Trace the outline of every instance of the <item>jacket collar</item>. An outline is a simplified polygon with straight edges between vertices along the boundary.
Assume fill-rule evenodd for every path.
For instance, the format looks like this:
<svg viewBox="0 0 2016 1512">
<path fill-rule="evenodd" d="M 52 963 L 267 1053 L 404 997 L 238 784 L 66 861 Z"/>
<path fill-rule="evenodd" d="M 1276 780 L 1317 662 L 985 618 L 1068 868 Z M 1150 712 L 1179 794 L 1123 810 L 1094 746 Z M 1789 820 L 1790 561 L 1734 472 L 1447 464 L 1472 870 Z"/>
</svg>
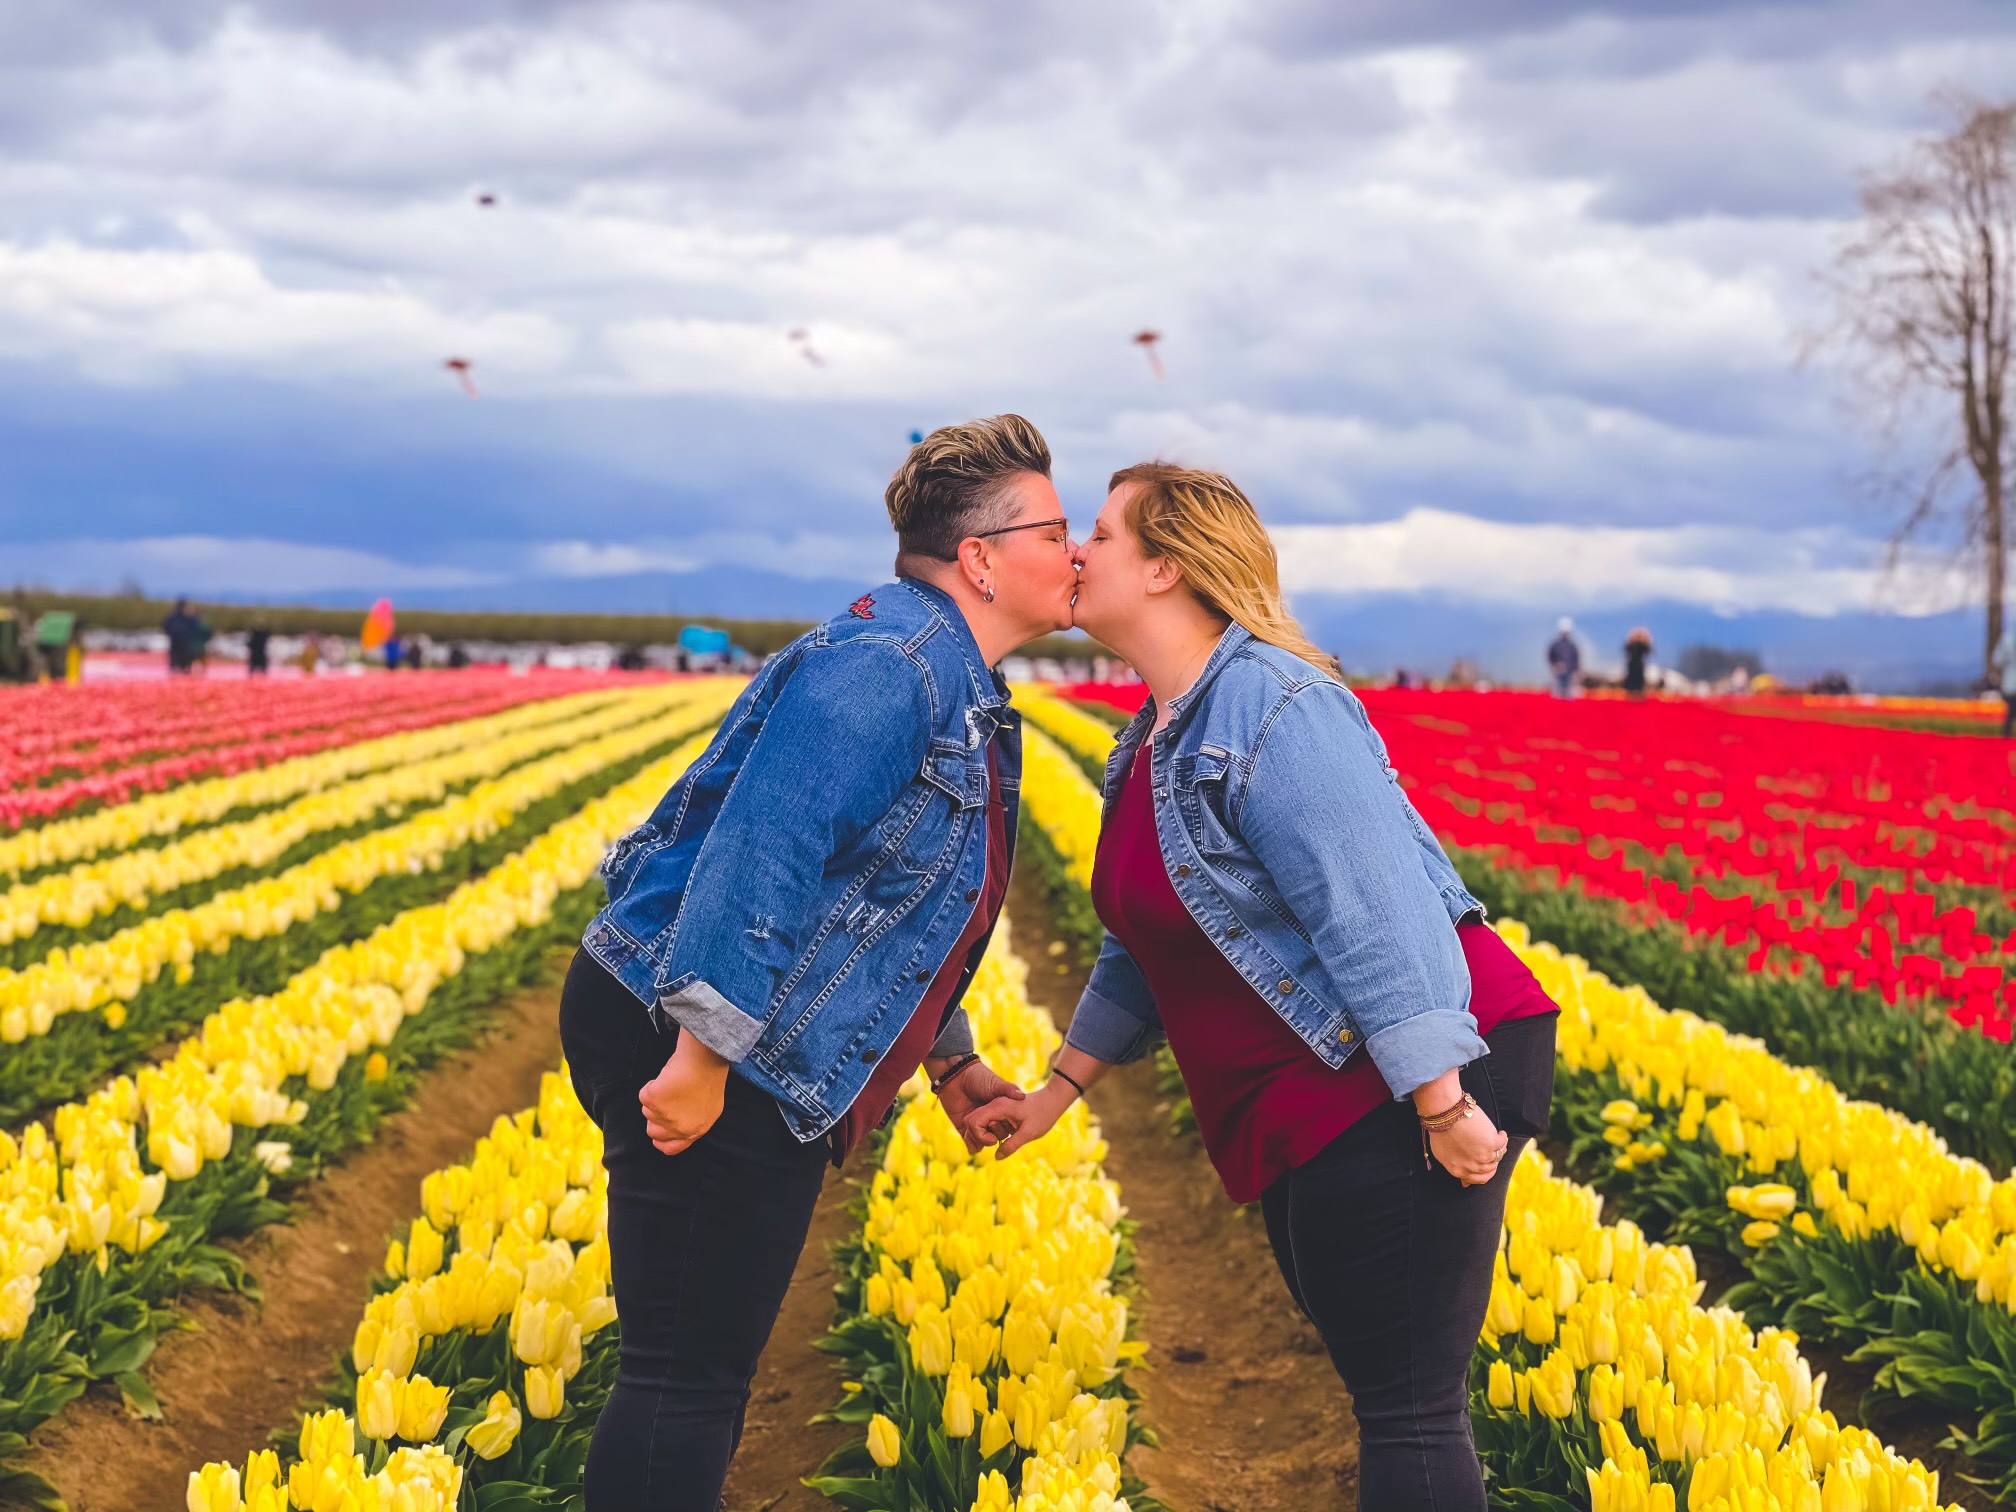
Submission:
<svg viewBox="0 0 2016 1512">
<path fill-rule="evenodd" d="M 917 578 L 902 576 L 896 579 L 897 586 L 909 590 L 953 638 L 968 672 L 973 705 L 992 715 L 1010 701 L 1008 686 L 1003 677 L 986 663 L 966 618 L 950 595 L 934 585 Z"/>
</svg>

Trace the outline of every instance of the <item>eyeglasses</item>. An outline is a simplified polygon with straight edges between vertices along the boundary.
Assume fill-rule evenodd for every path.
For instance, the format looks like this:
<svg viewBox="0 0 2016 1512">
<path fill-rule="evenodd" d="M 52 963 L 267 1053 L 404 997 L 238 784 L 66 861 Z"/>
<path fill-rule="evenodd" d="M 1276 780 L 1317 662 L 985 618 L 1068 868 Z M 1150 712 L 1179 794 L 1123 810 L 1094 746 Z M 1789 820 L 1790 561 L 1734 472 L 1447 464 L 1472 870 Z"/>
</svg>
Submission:
<svg viewBox="0 0 2016 1512">
<path fill-rule="evenodd" d="M 972 533 L 974 538 L 983 538 L 1027 530 L 1064 527 L 1068 530 L 1068 519 L 1061 518 L 1019 524 L 988 531 Z"/>
</svg>

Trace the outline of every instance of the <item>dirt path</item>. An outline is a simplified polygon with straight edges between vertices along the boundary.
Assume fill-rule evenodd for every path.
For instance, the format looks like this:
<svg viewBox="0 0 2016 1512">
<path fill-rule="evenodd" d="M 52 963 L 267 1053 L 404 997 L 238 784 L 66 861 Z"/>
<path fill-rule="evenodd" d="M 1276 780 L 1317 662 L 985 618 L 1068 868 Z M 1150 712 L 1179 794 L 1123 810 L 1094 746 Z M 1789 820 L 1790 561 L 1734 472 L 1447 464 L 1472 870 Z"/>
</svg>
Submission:
<svg viewBox="0 0 2016 1512">
<path fill-rule="evenodd" d="M 1129 1461 L 1154 1494 L 1182 1512 L 1325 1512 L 1356 1507 L 1356 1426 L 1345 1394 L 1312 1327 L 1300 1316 L 1281 1281 L 1258 1218 L 1231 1204 L 1197 1141 L 1171 1137 L 1150 1061 L 1110 1075 L 1090 1097 L 1111 1147 L 1107 1165 L 1138 1228 L 1135 1239 L 1141 1287 L 1141 1333 L 1151 1344 L 1142 1417 L 1159 1433 L 1162 1448 L 1138 1451 Z M 1016 950 L 1031 962 L 1029 996 L 1067 1024 L 1085 979 L 1054 935 L 1039 885 L 1025 868 L 1010 891 Z"/>
<path fill-rule="evenodd" d="M 56 1484 L 75 1512 L 174 1512 L 184 1506 L 187 1474 L 209 1459 L 241 1459 L 294 1416 L 350 1341 L 389 1233 L 419 1212 L 422 1177 L 465 1157 L 498 1116 L 532 1104 L 540 1075 L 558 1064 L 557 983 L 519 993 L 498 1007 L 495 1030 L 424 1077 L 413 1105 L 390 1118 L 371 1142 L 303 1191 L 294 1223 L 266 1228 L 237 1247 L 264 1290 L 263 1304 L 218 1296 L 192 1299 L 182 1310 L 197 1328 L 164 1339 L 148 1369 L 166 1418 L 155 1424 L 129 1416 L 110 1387 L 96 1388 L 35 1434 L 27 1465 Z"/>
</svg>

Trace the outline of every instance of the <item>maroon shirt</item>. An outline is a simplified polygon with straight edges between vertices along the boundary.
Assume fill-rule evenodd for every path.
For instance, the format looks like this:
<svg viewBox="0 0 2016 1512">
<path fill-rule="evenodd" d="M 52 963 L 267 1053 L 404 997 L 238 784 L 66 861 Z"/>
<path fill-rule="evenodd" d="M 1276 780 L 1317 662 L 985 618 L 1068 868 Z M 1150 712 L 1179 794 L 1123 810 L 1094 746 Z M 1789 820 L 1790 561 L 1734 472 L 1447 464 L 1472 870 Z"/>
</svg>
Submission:
<svg viewBox="0 0 2016 1512">
<path fill-rule="evenodd" d="M 1192 1102 L 1201 1137 L 1229 1195 L 1238 1203 L 1252 1202 L 1283 1173 L 1313 1157 L 1357 1120 L 1394 1097 L 1368 1053 L 1357 1054 L 1341 1068 L 1329 1067 L 1237 972 L 1188 913 L 1169 880 L 1155 831 L 1150 794 L 1148 747 L 1144 741 L 1099 840 L 1091 892 L 1099 917 L 1143 971 Z M 1471 1011 L 1482 1035 L 1510 1020 L 1557 1011 L 1533 975 L 1494 931 L 1479 923 L 1458 928 L 1472 980 Z"/>
<path fill-rule="evenodd" d="M 995 755 L 991 745 L 988 752 L 988 792 L 985 821 L 986 869 L 984 884 L 966 925 L 888 1054 L 878 1063 L 860 1094 L 828 1135 L 838 1165 L 890 1111 L 902 1086 L 922 1063 L 941 1030 L 943 1018 L 971 950 L 989 933 L 1004 903 L 1008 887 L 1005 809 L 1000 795 Z"/>
</svg>

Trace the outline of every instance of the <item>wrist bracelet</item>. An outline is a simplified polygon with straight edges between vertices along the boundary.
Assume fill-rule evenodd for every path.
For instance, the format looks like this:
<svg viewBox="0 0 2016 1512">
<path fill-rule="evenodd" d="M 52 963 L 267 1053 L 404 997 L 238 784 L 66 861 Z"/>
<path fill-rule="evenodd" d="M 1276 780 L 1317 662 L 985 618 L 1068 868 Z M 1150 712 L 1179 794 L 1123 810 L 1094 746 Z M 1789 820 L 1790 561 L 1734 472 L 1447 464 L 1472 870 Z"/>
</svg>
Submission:
<svg viewBox="0 0 2016 1512">
<path fill-rule="evenodd" d="M 1456 1103 L 1437 1113 L 1417 1116 L 1422 1127 L 1433 1132 L 1445 1131 L 1477 1109 L 1477 1105 L 1471 1094 L 1465 1091 Z"/>
<path fill-rule="evenodd" d="M 976 1052 L 966 1052 L 938 1077 L 930 1082 L 930 1090 L 935 1096 L 952 1080 L 970 1066 L 979 1062 L 983 1058 Z"/>
<path fill-rule="evenodd" d="M 1053 1064 L 1050 1069 L 1050 1075 L 1065 1081 L 1074 1088 L 1081 1099 L 1086 1096 L 1086 1090 L 1083 1084 Z"/>
</svg>

